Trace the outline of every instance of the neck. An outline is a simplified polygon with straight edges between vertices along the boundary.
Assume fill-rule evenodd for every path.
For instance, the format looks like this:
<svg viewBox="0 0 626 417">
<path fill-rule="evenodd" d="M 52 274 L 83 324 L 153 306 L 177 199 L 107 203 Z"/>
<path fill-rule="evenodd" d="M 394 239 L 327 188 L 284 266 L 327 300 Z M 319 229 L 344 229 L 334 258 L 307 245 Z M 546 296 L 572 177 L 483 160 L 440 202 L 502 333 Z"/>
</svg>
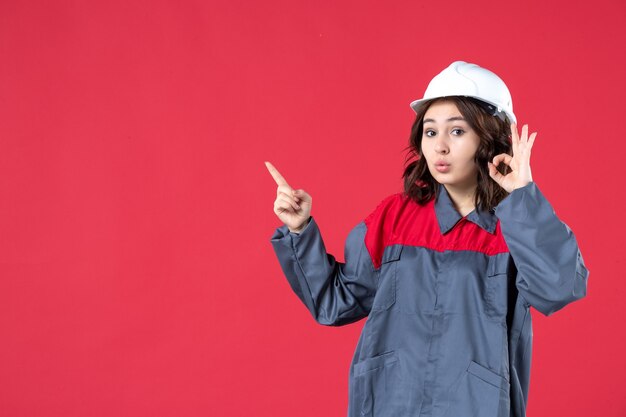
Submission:
<svg viewBox="0 0 626 417">
<path fill-rule="evenodd" d="M 475 205 L 474 201 L 477 187 L 476 183 L 472 186 L 466 186 L 452 185 L 444 184 L 445 187 L 450 197 L 450 198 L 458 212 L 464 217 L 475 209 Z"/>
</svg>

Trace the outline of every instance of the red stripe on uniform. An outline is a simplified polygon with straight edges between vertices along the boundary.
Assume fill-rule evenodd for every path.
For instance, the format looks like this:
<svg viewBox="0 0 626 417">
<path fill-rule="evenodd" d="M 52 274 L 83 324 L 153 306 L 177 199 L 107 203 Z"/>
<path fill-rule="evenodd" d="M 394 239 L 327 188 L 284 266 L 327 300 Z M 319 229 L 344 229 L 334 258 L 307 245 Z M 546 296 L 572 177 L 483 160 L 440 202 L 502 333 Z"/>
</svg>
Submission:
<svg viewBox="0 0 626 417">
<path fill-rule="evenodd" d="M 376 270 L 380 267 L 385 246 L 398 244 L 421 247 L 441 252 L 448 250 L 459 251 L 466 250 L 480 252 L 490 256 L 495 254 L 508 252 L 508 248 L 501 232 L 499 219 L 493 235 L 474 223 L 463 218 L 445 235 L 441 234 L 434 207 L 434 199 L 422 206 L 401 193 L 397 193 L 385 198 L 365 220 L 367 228 L 365 243 Z"/>
</svg>

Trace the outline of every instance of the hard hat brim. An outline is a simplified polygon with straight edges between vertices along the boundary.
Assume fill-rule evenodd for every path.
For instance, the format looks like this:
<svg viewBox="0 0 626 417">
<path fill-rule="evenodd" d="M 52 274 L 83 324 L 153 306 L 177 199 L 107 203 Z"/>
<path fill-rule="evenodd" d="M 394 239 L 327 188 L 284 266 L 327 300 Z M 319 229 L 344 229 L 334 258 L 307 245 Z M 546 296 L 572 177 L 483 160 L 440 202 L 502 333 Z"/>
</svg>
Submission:
<svg viewBox="0 0 626 417">
<path fill-rule="evenodd" d="M 505 119 L 500 115 L 506 115 L 510 122 L 516 123 L 516 116 L 512 112 L 503 110 L 499 108 L 497 103 L 492 102 L 483 98 L 469 95 L 465 95 L 456 97 L 469 97 L 488 104 L 496 108 L 498 113 L 493 115 L 500 117 L 503 121 Z M 436 99 L 444 98 L 449 97 L 454 97 L 456 96 L 439 96 L 437 97 L 431 97 L 419 99 L 411 102 L 410 106 L 416 114 L 420 107 L 427 103 Z"/>
</svg>

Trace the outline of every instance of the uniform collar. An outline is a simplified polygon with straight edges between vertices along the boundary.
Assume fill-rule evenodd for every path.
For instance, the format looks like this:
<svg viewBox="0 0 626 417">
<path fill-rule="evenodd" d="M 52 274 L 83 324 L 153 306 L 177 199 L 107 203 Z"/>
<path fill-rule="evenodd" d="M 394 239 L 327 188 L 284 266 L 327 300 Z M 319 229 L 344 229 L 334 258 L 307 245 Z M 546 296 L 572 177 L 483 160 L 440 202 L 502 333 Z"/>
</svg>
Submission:
<svg viewBox="0 0 626 417">
<path fill-rule="evenodd" d="M 454 227 L 462 217 L 455 207 L 444 185 L 440 183 L 439 188 L 439 192 L 434 205 L 436 215 L 442 235 Z M 495 230 L 497 219 L 493 211 L 480 210 L 477 208 L 467 215 L 466 219 L 476 224 L 488 232 L 493 234 Z"/>
</svg>

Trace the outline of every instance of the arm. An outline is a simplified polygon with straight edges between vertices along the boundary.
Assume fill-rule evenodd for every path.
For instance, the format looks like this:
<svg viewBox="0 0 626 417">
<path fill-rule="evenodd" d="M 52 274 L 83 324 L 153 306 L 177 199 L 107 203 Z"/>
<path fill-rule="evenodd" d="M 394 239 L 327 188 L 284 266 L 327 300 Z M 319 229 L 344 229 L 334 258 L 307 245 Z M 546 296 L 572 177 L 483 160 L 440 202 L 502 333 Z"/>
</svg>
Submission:
<svg viewBox="0 0 626 417">
<path fill-rule="evenodd" d="M 290 232 L 286 225 L 279 227 L 271 237 L 271 242 L 282 269 L 292 289 L 309 310 L 317 322 L 324 325 L 338 326 L 356 321 L 368 315 L 371 308 L 378 280 L 378 271 L 375 270 L 364 240 L 366 229 L 365 222 L 360 222 L 350 231 L 345 244 L 345 263 L 337 262 L 334 257 L 326 252 L 320 231 L 313 217 L 310 217 L 309 222 L 299 234 Z"/>
<path fill-rule="evenodd" d="M 588 274 L 574 234 L 569 227 L 558 219 L 552 207 L 542 194 L 534 181 L 527 185 L 514 190 L 496 207 L 496 214 L 500 220 L 501 229 L 513 260 L 518 270 L 516 285 L 519 292 L 528 303 L 545 315 L 550 315 L 571 302 L 584 297 L 586 293 Z"/>
</svg>

